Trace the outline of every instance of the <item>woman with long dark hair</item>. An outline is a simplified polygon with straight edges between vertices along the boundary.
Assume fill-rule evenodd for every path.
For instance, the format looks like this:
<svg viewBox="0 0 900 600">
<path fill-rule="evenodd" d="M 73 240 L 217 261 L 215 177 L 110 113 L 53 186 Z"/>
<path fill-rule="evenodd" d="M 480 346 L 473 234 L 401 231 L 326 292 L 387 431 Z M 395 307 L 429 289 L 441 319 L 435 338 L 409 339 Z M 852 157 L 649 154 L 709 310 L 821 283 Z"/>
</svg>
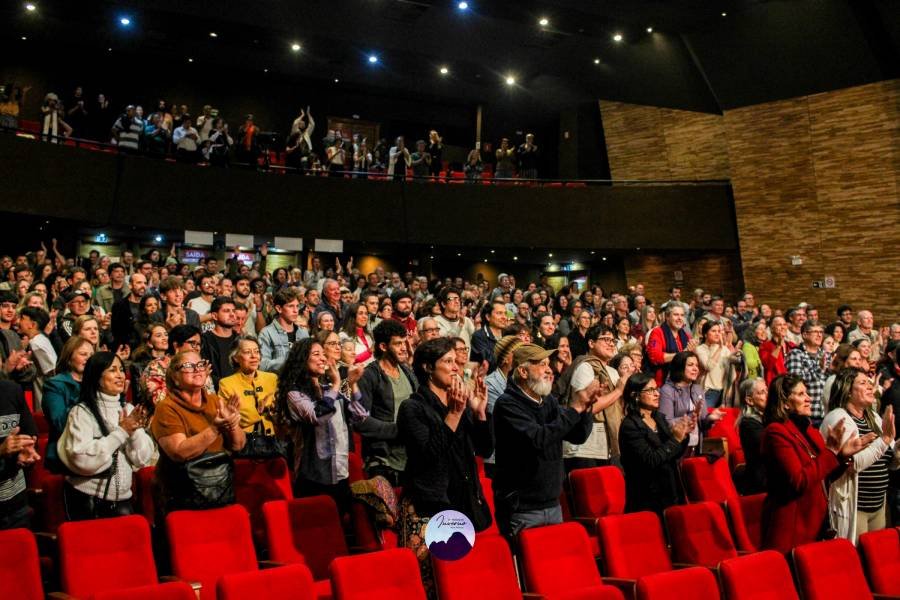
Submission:
<svg viewBox="0 0 900 600">
<path fill-rule="evenodd" d="M 156 454 L 156 446 L 144 429 L 146 415 L 141 407 L 134 407 L 125 403 L 125 368 L 120 358 L 111 352 L 99 352 L 90 357 L 85 366 L 80 388 L 80 402 L 70 411 L 66 426 L 57 444 L 60 459 L 71 473 L 65 477 L 64 494 L 65 509 L 68 520 L 78 520 L 126 515 L 133 512 L 131 501 L 132 472 L 153 462 Z"/>
<path fill-rule="evenodd" d="M 329 365 L 325 347 L 314 338 L 306 338 L 294 344 L 279 376 L 276 398 L 276 412 L 278 420 L 289 427 L 294 439 L 295 455 L 293 459 L 295 477 L 294 489 L 297 496 L 329 495 L 334 499 L 343 515 L 349 510 L 351 499 L 349 484 L 349 456 L 351 440 L 348 422 L 366 419 L 368 414 L 359 402 L 361 396 L 357 384 L 361 370 L 351 370 L 348 374 L 347 382 L 352 393 L 352 399 L 341 394 L 341 378 L 336 364 Z M 321 380 L 327 373 L 327 383 L 322 385 Z"/>
<path fill-rule="evenodd" d="M 369 365 L 374 359 L 374 342 L 372 337 L 368 332 L 369 313 L 364 303 L 354 303 L 349 306 L 344 322 L 339 333 L 340 341 L 350 340 L 355 343 L 355 355 L 354 364 Z"/>
<path fill-rule="evenodd" d="M 726 415 L 724 409 L 718 409 L 708 412 L 703 388 L 698 382 L 700 375 L 700 369 L 698 357 L 694 352 L 684 351 L 675 354 L 670 364 L 669 378 L 660 390 L 660 410 L 671 427 L 677 419 L 693 414 L 697 416 L 697 422 L 688 435 L 688 447 L 684 456 L 692 456 L 701 452 L 703 433 Z"/>
</svg>

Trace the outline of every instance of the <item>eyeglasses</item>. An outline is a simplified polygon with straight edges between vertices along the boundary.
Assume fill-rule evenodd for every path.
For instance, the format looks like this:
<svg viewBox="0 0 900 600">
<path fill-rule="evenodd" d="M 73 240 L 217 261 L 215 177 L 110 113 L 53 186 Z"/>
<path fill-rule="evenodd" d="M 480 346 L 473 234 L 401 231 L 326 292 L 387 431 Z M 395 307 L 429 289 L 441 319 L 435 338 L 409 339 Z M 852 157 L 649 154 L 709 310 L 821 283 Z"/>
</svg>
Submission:
<svg viewBox="0 0 900 600">
<path fill-rule="evenodd" d="M 242 350 L 239 354 L 246 356 L 259 356 L 261 355 L 260 350 L 256 349 L 250 349 L 246 350 Z"/>
<path fill-rule="evenodd" d="M 460 301 L 460 297 L 456 296 L 451 296 L 453 297 L 448 297 L 446 298 L 446 302 L 458 302 Z"/>
<path fill-rule="evenodd" d="M 456 347 L 454 350 L 457 352 L 467 352 L 469 351 L 469 347 L 467 346 L 459 346 L 461 347 Z"/>
<path fill-rule="evenodd" d="M 424 333 L 430 333 L 439 332 L 441 328 L 437 327 L 426 327 L 428 328 L 423 328 L 421 331 Z"/>
<path fill-rule="evenodd" d="M 176 368 L 180 371 L 191 373 L 205 371 L 210 367 L 210 361 L 206 360 L 202 360 L 195 363 L 189 363 L 187 362 L 180 365 Z"/>
<path fill-rule="evenodd" d="M 615 338 L 611 336 L 602 336 L 597 338 L 598 343 L 599 342 L 610 343 L 615 343 Z"/>
<path fill-rule="evenodd" d="M 651 394 L 655 394 L 659 395 L 660 391 L 658 387 L 653 387 L 651 388 L 646 388 L 644 389 L 639 393 L 644 394 L 646 393 Z"/>
<path fill-rule="evenodd" d="M 201 341 L 197 340 L 198 341 L 192 340 L 187 340 L 184 344 L 189 346 L 193 348 L 200 348 L 201 346 Z"/>
<path fill-rule="evenodd" d="M 336 347 L 334 346 L 340 347 L 341 343 L 338 341 L 328 341 L 330 342 L 325 342 L 324 346 Z"/>
</svg>

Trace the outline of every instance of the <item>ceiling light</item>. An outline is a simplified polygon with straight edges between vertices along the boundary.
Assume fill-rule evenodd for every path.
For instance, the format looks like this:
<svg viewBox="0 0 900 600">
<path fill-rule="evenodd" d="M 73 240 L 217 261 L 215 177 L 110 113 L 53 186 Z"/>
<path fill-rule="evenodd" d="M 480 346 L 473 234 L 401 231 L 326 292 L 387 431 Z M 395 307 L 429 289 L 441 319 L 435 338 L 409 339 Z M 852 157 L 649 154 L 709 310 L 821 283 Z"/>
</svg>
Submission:
<svg viewBox="0 0 900 600">
<path fill-rule="evenodd" d="M 34 3 L 29 2 L 25 4 L 25 8 L 28 12 L 32 12 L 36 11 L 37 7 Z"/>
<path fill-rule="evenodd" d="M 264 68 L 263 71 L 264 73 L 268 73 L 268 68 Z"/>
<path fill-rule="evenodd" d="M 727 16 L 727 12 L 722 12 L 721 15 L 722 17 L 726 17 Z"/>
<path fill-rule="evenodd" d="M 132 23 L 131 22 L 130 18 L 126 17 L 122 17 L 119 19 L 119 23 L 123 26 L 128 26 Z"/>
<path fill-rule="evenodd" d="M 213 38 L 217 38 L 218 36 L 219 35 L 215 32 L 210 32 L 209 35 L 209 37 Z"/>
<path fill-rule="evenodd" d="M 542 17 L 539 21 L 539 25 L 542 27 L 547 27 L 549 24 L 549 19 L 545 17 Z"/>
<path fill-rule="evenodd" d="M 21 36 L 21 40 L 23 41 L 26 41 L 27 39 L 27 37 L 25 36 Z"/>
<path fill-rule="evenodd" d="M 548 253 L 548 257 L 551 258 L 553 257 L 553 253 Z"/>
<path fill-rule="evenodd" d="M 620 33 L 616 33 L 615 35 L 614 33 L 613 40 L 616 42 L 621 42 L 623 39 L 623 35 Z"/>
<path fill-rule="evenodd" d="M 491 249 L 493 250 L 490 250 L 490 253 L 493 254 L 495 253 L 495 250 Z"/>
<path fill-rule="evenodd" d="M 374 64 L 378 63 L 379 59 L 377 55 L 373 54 L 372 54 L 368 56 L 368 61 L 370 64 Z"/>
<path fill-rule="evenodd" d="M 470 7 L 469 6 L 468 2 L 464 1 L 460 1 L 457 5 L 458 9 L 463 11 L 468 9 Z"/>
<path fill-rule="evenodd" d="M 605 261 L 607 260 L 607 257 L 603 256 L 605 257 L 602 257 L 602 260 Z"/>
<path fill-rule="evenodd" d="M 301 49 L 301 45 L 298 43 L 293 43 L 291 46 L 291 50 L 295 52 L 299 52 Z"/>
<path fill-rule="evenodd" d="M 484 263 L 487 263 L 488 261 L 487 257 L 486 259 L 485 257 L 483 260 Z"/>
<path fill-rule="evenodd" d="M 507 76 L 505 80 L 505 81 L 508 86 L 512 86 L 515 85 L 516 81 L 515 77 L 511 76 Z"/>
<path fill-rule="evenodd" d="M 163 241 L 163 236 L 161 235 L 157 235 L 154 237 L 154 241 L 157 243 L 159 243 Z"/>
<path fill-rule="evenodd" d="M 593 61 L 595 65 L 599 65 L 601 62 L 600 58 L 599 57 L 595 57 Z"/>
<path fill-rule="evenodd" d="M 457 256 L 460 257 L 461 257 L 461 253 L 457 253 Z"/>
<path fill-rule="evenodd" d="M 591 251 L 590 254 L 593 255 L 595 254 L 595 251 Z"/>
<path fill-rule="evenodd" d="M 441 75 L 445 75 L 449 74 L 449 70 L 446 66 L 442 66 L 439 71 Z"/>
<path fill-rule="evenodd" d="M 190 58 L 189 56 L 188 61 L 190 63 L 194 62 L 193 61 L 193 58 Z"/>
<path fill-rule="evenodd" d="M 647 27 L 646 31 L 648 32 L 646 33 L 652 33 L 653 31 L 653 27 Z"/>
<path fill-rule="evenodd" d="M 340 82 L 339 78 L 335 78 L 334 81 L 334 83 L 338 83 Z"/>
<path fill-rule="evenodd" d="M 514 261 L 517 261 L 518 259 L 517 255 L 516 257 L 515 255 L 513 258 Z"/>
</svg>

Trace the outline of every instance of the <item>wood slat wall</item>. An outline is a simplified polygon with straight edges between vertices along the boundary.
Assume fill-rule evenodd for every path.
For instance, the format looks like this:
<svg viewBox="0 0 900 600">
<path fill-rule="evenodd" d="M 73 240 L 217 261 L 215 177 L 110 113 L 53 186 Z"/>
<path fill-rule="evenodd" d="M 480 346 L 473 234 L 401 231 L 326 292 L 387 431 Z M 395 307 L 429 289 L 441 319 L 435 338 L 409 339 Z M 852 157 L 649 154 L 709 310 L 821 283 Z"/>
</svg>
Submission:
<svg viewBox="0 0 900 600">
<path fill-rule="evenodd" d="M 644 283 L 646 295 L 658 306 L 667 300 L 669 287 L 679 285 L 682 289 L 682 299 L 689 302 L 694 289 L 701 288 L 715 295 L 721 295 L 728 299 L 736 299 L 743 291 L 739 256 L 737 252 L 706 252 L 634 254 L 625 257 L 624 264 L 626 277 L 629 285 Z M 675 271 L 681 271 L 682 281 L 675 281 Z"/>
</svg>

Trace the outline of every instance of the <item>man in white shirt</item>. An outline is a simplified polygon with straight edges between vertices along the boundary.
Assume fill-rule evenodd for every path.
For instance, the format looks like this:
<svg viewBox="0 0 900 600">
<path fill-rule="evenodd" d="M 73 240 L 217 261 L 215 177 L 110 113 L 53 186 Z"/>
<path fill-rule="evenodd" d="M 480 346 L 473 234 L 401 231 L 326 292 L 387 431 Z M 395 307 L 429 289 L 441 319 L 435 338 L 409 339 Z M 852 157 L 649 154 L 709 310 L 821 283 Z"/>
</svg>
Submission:
<svg viewBox="0 0 900 600">
<path fill-rule="evenodd" d="M 43 333 L 49 322 L 49 314 L 45 310 L 35 307 L 24 307 L 20 313 L 19 318 L 19 334 L 27 337 L 29 341 L 28 346 L 32 360 L 36 366 L 36 376 L 34 382 L 34 410 L 39 412 L 41 405 L 42 392 L 44 381 L 54 375 L 57 361 L 57 355 L 48 337 Z"/>
<path fill-rule="evenodd" d="M 174 130 L 173 137 L 173 143 L 176 149 L 176 159 L 185 162 L 196 162 L 198 159 L 198 148 L 199 134 L 196 129 L 192 127 L 192 121 L 190 116 L 186 115 L 183 118 L 182 125 Z"/>
<path fill-rule="evenodd" d="M 473 321 L 462 314 L 461 294 L 458 289 L 448 286 L 441 290 L 438 297 L 438 303 L 441 309 L 441 315 L 436 316 L 435 319 L 441 331 L 441 337 L 459 337 L 463 339 L 467 347 L 471 348 L 471 340 L 475 330 Z"/>
</svg>

